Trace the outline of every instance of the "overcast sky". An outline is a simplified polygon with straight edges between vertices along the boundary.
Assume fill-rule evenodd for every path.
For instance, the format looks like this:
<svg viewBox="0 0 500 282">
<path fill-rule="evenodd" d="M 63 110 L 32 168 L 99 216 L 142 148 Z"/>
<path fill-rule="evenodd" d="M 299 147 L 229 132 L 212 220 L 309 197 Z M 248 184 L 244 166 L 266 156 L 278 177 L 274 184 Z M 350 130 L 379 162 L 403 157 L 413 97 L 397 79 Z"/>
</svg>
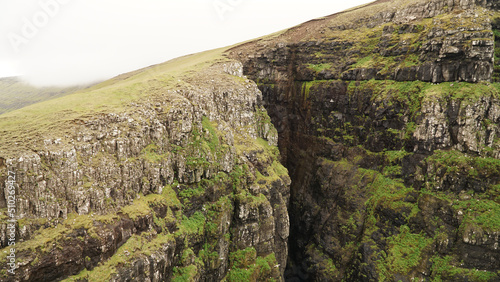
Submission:
<svg viewBox="0 0 500 282">
<path fill-rule="evenodd" d="M 258 37 L 290 27 L 311 19 L 328 15 L 359 5 L 370 2 L 366 0 L 301 0 L 141 0 L 0 0 L 0 77 L 20 75 L 33 84 L 42 85 L 60 85 L 81 84 L 110 78 L 119 74 L 188 54 L 230 45 Z"/>
</svg>

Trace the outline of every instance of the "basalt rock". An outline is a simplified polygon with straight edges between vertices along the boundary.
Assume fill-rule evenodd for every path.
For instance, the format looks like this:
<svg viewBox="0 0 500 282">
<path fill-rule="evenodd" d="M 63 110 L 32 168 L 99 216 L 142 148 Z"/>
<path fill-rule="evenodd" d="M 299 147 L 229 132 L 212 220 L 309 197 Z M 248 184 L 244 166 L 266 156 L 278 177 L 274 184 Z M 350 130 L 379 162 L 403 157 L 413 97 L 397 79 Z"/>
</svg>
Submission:
<svg viewBox="0 0 500 282">
<path fill-rule="evenodd" d="M 290 215 L 291 221 L 290 255 L 286 277 L 291 281 L 411 281 L 415 280 L 474 281 L 497 281 L 499 277 L 499 182 L 499 94 L 494 73 L 498 7 L 495 1 L 419 1 L 399 7 L 384 7 L 383 0 L 363 8 L 306 23 L 280 37 L 256 41 L 230 50 L 230 55 L 244 62 L 244 73 L 259 83 L 266 108 L 278 131 L 282 159 L 292 177 Z M 368 10 L 379 11 L 364 17 Z"/>
<path fill-rule="evenodd" d="M 70 108 L 54 117 L 73 116 L 62 122 L 42 126 L 33 136 L 7 131 L 0 150 L 0 202 L 3 219 L 9 219 L 9 175 L 15 174 L 16 204 L 16 251 L 18 266 L 15 276 L 1 272 L 4 281 L 245 281 L 497 281 L 500 276 L 500 98 L 498 52 L 500 17 L 497 0 L 451 0 L 381 1 L 306 23 L 286 31 L 230 48 L 221 55 L 174 76 L 157 66 L 117 77 L 100 87 L 116 87 L 118 93 L 141 93 L 140 98 L 119 106 L 90 111 L 75 118 Z M 7 224 L 2 224 L 0 264 L 6 271 L 10 240 Z M 181 69 L 190 63 L 188 56 L 172 63 Z M 0 116 L 0 123 L 9 124 L 8 116 Z"/>
<path fill-rule="evenodd" d="M 7 207 L 5 189 L 10 171 L 14 172 L 17 195 L 17 262 L 16 276 L 4 271 L 2 281 L 51 281 L 65 279 L 83 281 L 164 281 L 176 278 L 214 281 L 244 274 L 250 276 L 282 279 L 287 259 L 289 224 L 287 208 L 290 182 L 286 169 L 278 163 L 277 134 L 262 104 L 261 94 L 255 83 L 243 77 L 240 62 L 218 63 L 185 77 L 186 83 L 181 87 L 160 89 L 160 94 L 148 96 L 147 100 L 130 104 L 125 112 L 103 114 L 72 124 L 73 134 L 64 138 L 53 137 L 42 140 L 36 149 L 3 157 L 1 165 L 2 207 Z M 254 261 L 241 262 L 234 258 L 244 251 L 254 251 Z M 5 250 L 9 249 L 9 237 L 3 231 L 1 243 Z M 3 269 L 7 269 L 5 251 L 1 262 Z"/>
</svg>

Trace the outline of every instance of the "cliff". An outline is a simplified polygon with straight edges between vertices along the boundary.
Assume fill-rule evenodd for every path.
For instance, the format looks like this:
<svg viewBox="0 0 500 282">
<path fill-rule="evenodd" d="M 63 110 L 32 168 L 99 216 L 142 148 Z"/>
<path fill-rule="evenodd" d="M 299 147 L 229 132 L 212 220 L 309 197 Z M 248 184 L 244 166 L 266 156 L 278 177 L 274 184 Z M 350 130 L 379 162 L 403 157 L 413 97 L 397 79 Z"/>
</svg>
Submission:
<svg viewBox="0 0 500 282">
<path fill-rule="evenodd" d="M 0 205 L 3 222 L 9 222 L 9 194 L 13 187 L 16 192 L 16 259 L 19 265 L 15 275 L 8 274 L 9 223 L 2 224 L 0 263 L 4 281 L 284 281 L 497 281 L 500 276 L 500 91 L 497 43 L 500 39 L 500 6 L 496 1 L 480 0 L 393 0 L 376 2 L 294 27 L 283 32 L 231 47 L 188 56 L 121 76 L 68 96 L 35 105 L 0 116 Z"/>
<path fill-rule="evenodd" d="M 16 206 L 18 219 L 16 257 L 19 267 L 14 275 L 7 273 L 6 257 L 9 253 L 7 224 L 3 225 L 1 243 L 4 250 L 1 255 L 3 281 L 51 281 L 65 279 L 69 281 L 162 281 L 174 279 L 187 280 L 257 279 L 261 277 L 281 279 L 286 264 L 289 223 L 287 210 L 290 180 L 286 169 L 278 162 L 277 135 L 262 104 L 261 94 L 255 83 L 243 77 L 241 63 L 216 58 L 220 57 L 219 50 L 175 60 L 171 62 L 122 76 L 98 86 L 90 91 L 68 96 L 3 116 L 2 123 L 11 130 L 4 139 L 1 163 L 1 183 L 7 185 L 12 172 L 15 176 Z M 2 189 L 0 205 L 7 208 L 9 193 Z M 42 136 L 30 142 L 24 139 L 28 135 Z M 141 99 L 129 98 L 129 93 L 136 93 Z M 72 118 L 53 123 L 61 116 Z M 40 126 L 42 118 L 48 127 Z M 8 219 L 5 211 L 3 223 Z M 75 103 L 84 109 L 74 108 Z"/>
<path fill-rule="evenodd" d="M 263 94 L 265 106 L 278 131 L 282 161 L 289 170 L 292 181 L 289 213 L 291 221 L 290 254 L 286 277 L 293 281 L 495 281 L 499 279 L 500 200 L 499 181 L 499 119 L 500 109 L 497 59 L 498 25 L 499 20 L 498 3 L 491 1 L 377 1 L 369 5 L 306 23 L 272 38 L 265 38 L 229 50 L 232 57 L 243 62 L 245 74 L 257 82 Z"/>
</svg>

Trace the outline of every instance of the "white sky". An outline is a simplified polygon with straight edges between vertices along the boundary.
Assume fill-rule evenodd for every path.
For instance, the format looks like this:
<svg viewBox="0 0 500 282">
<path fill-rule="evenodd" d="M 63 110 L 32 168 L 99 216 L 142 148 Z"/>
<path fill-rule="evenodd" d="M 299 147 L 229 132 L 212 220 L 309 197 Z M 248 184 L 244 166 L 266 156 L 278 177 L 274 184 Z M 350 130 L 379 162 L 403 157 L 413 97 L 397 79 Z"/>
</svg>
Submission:
<svg viewBox="0 0 500 282">
<path fill-rule="evenodd" d="M 265 35 L 293 26 L 311 19 L 331 14 L 372 1 L 364 0 L 266 0 L 82 0 L 0 0 L 0 77 L 20 75 L 33 84 L 42 85 L 65 85 L 86 83 L 110 78 L 119 74 L 188 54 L 230 45 Z"/>
</svg>

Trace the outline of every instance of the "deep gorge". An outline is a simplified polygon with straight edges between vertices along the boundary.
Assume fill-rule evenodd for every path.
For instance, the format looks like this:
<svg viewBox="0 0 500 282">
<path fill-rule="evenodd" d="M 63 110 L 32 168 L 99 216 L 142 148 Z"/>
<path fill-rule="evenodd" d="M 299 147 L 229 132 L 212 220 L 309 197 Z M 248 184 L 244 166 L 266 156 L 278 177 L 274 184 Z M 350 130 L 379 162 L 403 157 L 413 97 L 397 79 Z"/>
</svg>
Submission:
<svg viewBox="0 0 500 282">
<path fill-rule="evenodd" d="M 3 281 L 417 281 L 498 281 L 500 274 L 500 89 L 498 81 L 498 4 L 494 1 L 434 1 L 407 3 L 380 1 L 354 10 L 307 22 L 295 28 L 221 51 L 211 51 L 123 75 L 83 93 L 82 99 L 118 95 L 105 106 L 113 112 L 77 113 L 62 98 L 56 102 L 63 110 L 32 118 L 28 112 L 19 112 L 20 125 L 12 128 L 13 118 L 0 116 L 0 123 L 5 129 L 0 148 L 0 184 L 5 184 L 9 170 L 17 173 L 19 219 L 17 226 L 19 270 L 16 278 L 1 271 Z M 7 244 L 6 224 L 2 224 L 0 264 L 4 269 Z M 4 186 L 0 190 L 0 209 L 6 210 Z M 61 116 L 63 121 L 51 124 Z"/>
<path fill-rule="evenodd" d="M 439 5 L 436 10 L 425 8 L 420 15 L 415 10 L 403 11 L 423 20 L 409 23 L 394 23 L 394 14 L 385 15 L 375 23 L 360 22 L 352 24 L 358 28 L 366 24 L 369 28 L 360 33 L 352 27 L 329 28 L 340 34 L 323 40 L 301 41 L 284 46 L 278 44 L 273 48 L 254 47 L 258 52 L 247 59 L 241 58 L 248 46 L 233 50 L 234 56 L 244 62 L 244 73 L 257 82 L 263 94 L 264 104 L 278 132 L 281 159 L 291 175 L 289 260 L 286 276 L 290 281 L 325 281 L 329 279 L 351 281 L 407 280 L 409 276 L 427 280 L 429 276 L 454 281 L 494 279 L 500 257 L 498 250 L 498 233 L 491 224 L 497 220 L 498 209 L 489 209 L 483 218 L 489 222 L 467 221 L 463 215 L 465 202 L 475 199 L 493 199 L 500 175 L 495 170 L 496 154 L 490 149 L 497 133 L 498 100 L 488 84 L 475 82 L 487 80 L 494 73 L 492 64 L 493 42 L 472 39 L 491 37 L 488 27 L 480 28 L 471 27 L 471 33 L 455 30 L 449 26 L 454 21 L 468 22 L 466 13 L 453 16 L 435 16 L 430 24 L 426 14 L 439 13 Z M 437 270 L 436 266 L 445 261 L 462 261 L 461 269 Z M 476 275 L 469 269 L 481 269 L 492 274 Z M 471 51 L 464 40 L 473 40 Z M 345 39 L 343 28 L 354 40 Z M 255 42 L 256 47 L 270 44 Z M 447 37 L 443 40 L 442 33 L 446 29 Z M 471 165 L 473 172 L 463 166 Z M 487 23 L 484 19 L 474 23 Z M 492 19 L 494 29 L 497 21 Z"/>
</svg>

